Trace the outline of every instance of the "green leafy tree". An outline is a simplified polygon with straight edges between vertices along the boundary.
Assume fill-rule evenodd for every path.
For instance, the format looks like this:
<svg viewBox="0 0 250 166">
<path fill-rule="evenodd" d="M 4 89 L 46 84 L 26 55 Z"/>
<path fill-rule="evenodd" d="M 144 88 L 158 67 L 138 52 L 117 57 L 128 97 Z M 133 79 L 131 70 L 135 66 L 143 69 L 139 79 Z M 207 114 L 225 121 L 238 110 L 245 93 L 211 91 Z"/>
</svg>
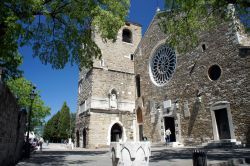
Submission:
<svg viewBox="0 0 250 166">
<path fill-rule="evenodd" d="M 91 66 L 93 58 L 98 58 L 101 56 L 101 52 L 92 37 L 94 32 L 98 32 L 104 40 L 115 40 L 118 29 L 122 26 L 127 15 L 130 4 L 130 0 L 46 0 L 2 0 L 0 4 L 0 58 L 5 62 L 8 57 L 16 56 L 18 47 L 25 45 L 31 45 L 33 49 L 33 56 L 40 58 L 41 62 L 45 64 L 50 63 L 55 69 L 63 68 L 67 62 L 76 63 L 79 67 L 86 66 Z"/>
<path fill-rule="evenodd" d="M 8 54 L 7 54 L 0 56 L 0 68 L 2 68 L 3 72 L 4 81 L 5 81 L 11 78 L 17 78 L 22 76 L 23 72 L 17 68 L 22 64 L 23 60 L 22 57 L 16 52 L 11 55 L 13 56 L 8 56 Z"/>
<path fill-rule="evenodd" d="M 59 111 L 54 115 L 53 115 L 51 119 L 50 118 L 46 124 L 45 124 L 43 136 L 45 140 L 49 140 L 51 142 L 60 142 L 60 140 L 61 142 L 59 125 L 60 121 L 60 111 Z"/>
<path fill-rule="evenodd" d="M 193 49 L 198 45 L 199 41 L 198 34 L 203 31 L 207 31 L 222 23 L 223 22 L 232 21 L 232 19 L 236 19 L 241 20 L 241 24 L 235 23 L 235 30 L 239 30 L 243 24 L 245 32 L 250 32 L 250 1 L 248 0 L 191 0 L 165 0 L 167 12 L 163 12 L 158 15 L 160 20 L 160 26 L 164 33 L 169 35 L 167 42 L 170 46 L 177 48 L 179 53 L 184 53 Z"/>
<path fill-rule="evenodd" d="M 52 134 L 51 135 L 52 131 L 51 132 L 52 129 L 51 120 L 47 120 L 49 121 L 44 125 L 44 129 L 43 136 L 41 136 L 45 139 L 44 140 L 52 141 L 50 139 L 50 137 Z"/>
<path fill-rule="evenodd" d="M 31 103 L 30 94 L 34 87 L 31 82 L 22 77 L 20 78 L 7 80 L 7 84 L 11 91 L 18 99 L 18 103 L 20 106 L 21 107 L 28 109 L 30 109 L 31 107 Z M 34 127 L 35 126 L 42 125 L 44 122 L 44 118 L 50 114 L 50 108 L 44 104 L 39 94 L 39 91 L 35 90 L 36 95 L 33 102 L 32 106 L 32 113 L 31 118 L 32 116 L 31 123 L 31 128 L 33 131 Z"/>
<path fill-rule="evenodd" d="M 64 102 L 60 112 L 59 127 L 60 138 L 66 140 L 64 139 L 68 139 L 70 136 L 70 110 L 66 103 L 67 102 Z"/>
<path fill-rule="evenodd" d="M 71 117 L 76 115 L 70 114 L 70 110 L 66 103 L 67 102 L 64 102 L 60 111 L 59 111 L 50 119 L 48 121 L 45 125 L 44 132 L 44 136 L 43 134 L 44 139 L 54 142 L 61 142 L 61 140 L 65 140 L 69 138 L 71 138 L 70 137 L 72 130 L 75 127 L 71 124 L 74 123 L 74 118 L 73 121 L 71 121 Z"/>
<path fill-rule="evenodd" d="M 61 141 L 60 136 L 60 130 L 59 126 L 60 120 L 60 111 L 59 111 L 53 116 L 51 122 L 52 120 L 52 129 L 51 136 L 50 136 L 54 143 L 55 142 L 59 142 Z"/>
</svg>

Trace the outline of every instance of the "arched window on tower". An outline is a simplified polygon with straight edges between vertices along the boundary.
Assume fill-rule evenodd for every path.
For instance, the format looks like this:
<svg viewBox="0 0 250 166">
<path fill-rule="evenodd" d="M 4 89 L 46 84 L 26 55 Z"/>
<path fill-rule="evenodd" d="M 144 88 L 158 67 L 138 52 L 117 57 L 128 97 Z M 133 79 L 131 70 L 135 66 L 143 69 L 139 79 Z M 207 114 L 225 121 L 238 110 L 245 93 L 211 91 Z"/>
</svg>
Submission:
<svg viewBox="0 0 250 166">
<path fill-rule="evenodd" d="M 123 29 L 122 36 L 122 40 L 123 42 L 132 43 L 132 32 L 128 29 Z"/>
<path fill-rule="evenodd" d="M 117 109 L 117 91 L 114 89 L 112 89 L 110 93 L 110 108 L 113 109 Z"/>
</svg>

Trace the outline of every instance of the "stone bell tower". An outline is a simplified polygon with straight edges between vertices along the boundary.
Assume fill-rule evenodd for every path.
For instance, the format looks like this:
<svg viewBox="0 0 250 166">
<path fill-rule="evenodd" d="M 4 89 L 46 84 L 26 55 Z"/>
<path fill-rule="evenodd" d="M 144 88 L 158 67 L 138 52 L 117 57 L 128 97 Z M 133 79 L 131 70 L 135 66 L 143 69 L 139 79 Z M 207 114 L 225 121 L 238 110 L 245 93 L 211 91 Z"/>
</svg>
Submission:
<svg viewBox="0 0 250 166">
<path fill-rule="evenodd" d="M 135 86 L 134 63 L 134 52 L 141 39 L 141 26 L 134 23 L 127 22 L 118 32 L 117 40 L 114 42 L 110 41 L 104 42 L 101 38 L 99 34 L 94 34 L 94 40 L 102 51 L 102 59 L 94 61 L 94 66 L 90 69 L 81 69 L 79 76 L 79 80 L 78 84 L 79 88 L 78 97 L 78 106 L 76 128 L 76 147 L 93 148 L 107 146 L 111 142 L 120 141 L 135 140 L 135 135 L 134 131 L 135 125 L 135 117 L 134 113 L 135 103 Z"/>
</svg>

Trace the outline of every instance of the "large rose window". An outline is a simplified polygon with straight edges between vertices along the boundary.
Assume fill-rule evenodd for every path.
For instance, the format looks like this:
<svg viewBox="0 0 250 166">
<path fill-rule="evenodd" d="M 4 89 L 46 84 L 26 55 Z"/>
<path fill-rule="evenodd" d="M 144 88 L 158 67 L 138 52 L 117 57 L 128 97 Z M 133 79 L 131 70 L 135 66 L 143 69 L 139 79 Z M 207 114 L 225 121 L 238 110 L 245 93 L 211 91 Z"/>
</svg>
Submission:
<svg viewBox="0 0 250 166">
<path fill-rule="evenodd" d="M 154 53 L 151 59 L 149 66 L 149 71 L 151 79 L 154 84 L 158 86 L 164 86 L 172 77 L 176 67 L 176 55 L 174 51 L 169 47 L 165 45 L 161 45 Z"/>
</svg>

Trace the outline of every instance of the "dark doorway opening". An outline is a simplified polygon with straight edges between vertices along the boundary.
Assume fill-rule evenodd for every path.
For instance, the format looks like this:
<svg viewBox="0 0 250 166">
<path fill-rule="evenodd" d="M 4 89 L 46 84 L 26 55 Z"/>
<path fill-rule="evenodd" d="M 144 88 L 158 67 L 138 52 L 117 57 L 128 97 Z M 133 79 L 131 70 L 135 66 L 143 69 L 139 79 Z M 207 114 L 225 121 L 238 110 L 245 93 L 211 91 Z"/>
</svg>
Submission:
<svg viewBox="0 0 250 166">
<path fill-rule="evenodd" d="M 231 139 L 229 124 L 227 112 L 227 109 L 225 108 L 223 109 L 215 110 L 215 115 L 217 126 L 219 137 L 221 139 Z"/>
<path fill-rule="evenodd" d="M 79 131 L 77 129 L 76 136 L 76 147 L 79 147 L 80 145 L 80 139 L 79 141 L 80 137 L 79 139 L 80 135 L 79 137 Z"/>
<path fill-rule="evenodd" d="M 170 142 L 176 142 L 175 127 L 175 121 L 174 117 L 165 117 L 164 120 L 165 130 L 167 130 L 169 128 L 171 132 L 170 138 Z"/>
<path fill-rule="evenodd" d="M 116 123 L 112 126 L 111 131 L 111 142 L 119 142 L 120 139 L 122 139 L 122 127 L 117 123 Z"/>
<path fill-rule="evenodd" d="M 84 127 L 83 132 L 83 148 L 86 148 L 86 138 L 87 132 L 86 134 L 86 129 Z"/>
</svg>

